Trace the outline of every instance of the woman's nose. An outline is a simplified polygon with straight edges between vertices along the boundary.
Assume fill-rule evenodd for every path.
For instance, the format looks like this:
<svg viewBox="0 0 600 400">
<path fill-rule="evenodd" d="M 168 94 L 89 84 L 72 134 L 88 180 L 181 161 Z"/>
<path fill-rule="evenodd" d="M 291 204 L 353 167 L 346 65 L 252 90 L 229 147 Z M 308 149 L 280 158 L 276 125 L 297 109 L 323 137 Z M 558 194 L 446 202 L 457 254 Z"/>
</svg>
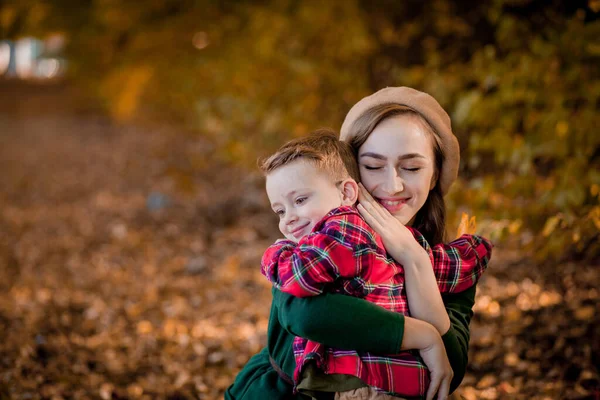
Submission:
<svg viewBox="0 0 600 400">
<path fill-rule="evenodd" d="M 402 178 L 396 169 L 390 169 L 390 171 L 387 175 L 385 179 L 384 185 L 384 189 L 389 193 L 387 194 L 393 195 L 397 193 L 403 191 L 404 185 Z"/>
</svg>

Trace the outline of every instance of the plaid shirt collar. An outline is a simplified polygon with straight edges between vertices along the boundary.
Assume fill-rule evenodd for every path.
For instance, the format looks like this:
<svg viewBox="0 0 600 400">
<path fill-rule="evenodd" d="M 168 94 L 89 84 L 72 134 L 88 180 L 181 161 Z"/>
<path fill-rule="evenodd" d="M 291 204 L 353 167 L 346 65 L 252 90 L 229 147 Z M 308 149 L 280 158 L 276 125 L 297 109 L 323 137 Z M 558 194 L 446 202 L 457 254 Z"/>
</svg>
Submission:
<svg viewBox="0 0 600 400">
<path fill-rule="evenodd" d="M 318 231 L 322 229 L 323 225 L 327 222 L 328 219 L 335 216 L 350 215 L 354 214 L 360 216 L 357 210 L 354 206 L 341 206 L 333 209 L 326 214 L 313 228 L 312 232 Z"/>
</svg>

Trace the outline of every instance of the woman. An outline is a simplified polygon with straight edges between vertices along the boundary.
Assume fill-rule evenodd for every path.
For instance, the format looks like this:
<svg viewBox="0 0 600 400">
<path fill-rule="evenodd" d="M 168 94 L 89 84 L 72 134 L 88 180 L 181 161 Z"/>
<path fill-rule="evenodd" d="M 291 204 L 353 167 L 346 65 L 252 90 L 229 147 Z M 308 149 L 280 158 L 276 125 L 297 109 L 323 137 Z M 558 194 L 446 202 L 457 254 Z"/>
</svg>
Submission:
<svg viewBox="0 0 600 400">
<path fill-rule="evenodd" d="M 326 294 L 309 298 L 295 298 L 273 289 L 273 300 L 268 331 L 268 346 L 249 361 L 225 395 L 225 399 L 290 399 L 303 397 L 291 394 L 293 386 L 289 377 L 294 370 L 294 358 L 291 350 L 294 336 L 299 336 L 334 347 L 388 354 L 408 349 L 418 349 L 431 374 L 431 383 L 426 399 L 443 399 L 459 385 L 466 370 L 470 323 L 476 288 L 442 298 L 438 290 L 429 259 L 403 224 L 410 224 L 423 233 L 432 246 L 442 241 L 445 228 L 445 209 L 443 197 L 456 177 L 459 157 L 458 143 L 451 130 L 449 117 L 430 95 L 408 88 L 386 88 L 360 101 L 350 110 L 342 127 L 341 139 L 349 141 L 357 152 L 362 183 L 376 200 L 364 193 L 358 209 L 372 227 L 382 236 L 389 254 L 405 267 L 407 287 L 410 304 L 415 304 L 419 315 L 428 316 L 425 321 L 393 313 L 362 300 L 342 295 Z"/>
</svg>

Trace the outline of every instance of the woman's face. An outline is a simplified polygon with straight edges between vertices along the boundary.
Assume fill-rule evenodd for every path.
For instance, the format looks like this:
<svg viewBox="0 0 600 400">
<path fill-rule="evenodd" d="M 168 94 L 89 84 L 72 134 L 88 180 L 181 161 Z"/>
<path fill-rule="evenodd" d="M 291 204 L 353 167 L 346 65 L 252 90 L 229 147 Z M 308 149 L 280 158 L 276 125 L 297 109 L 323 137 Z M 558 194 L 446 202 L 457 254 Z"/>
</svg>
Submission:
<svg viewBox="0 0 600 400">
<path fill-rule="evenodd" d="M 435 171 L 435 161 L 431 134 L 425 131 L 421 123 L 415 115 L 400 115 L 388 118 L 380 123 L 372 132 L 363 145 L 359 148 L 358 157 L 361 182 L 376 200 L 404 225 L 411 225 L 415 216 L 426 200 L 437 179 Z"/>
</svg>

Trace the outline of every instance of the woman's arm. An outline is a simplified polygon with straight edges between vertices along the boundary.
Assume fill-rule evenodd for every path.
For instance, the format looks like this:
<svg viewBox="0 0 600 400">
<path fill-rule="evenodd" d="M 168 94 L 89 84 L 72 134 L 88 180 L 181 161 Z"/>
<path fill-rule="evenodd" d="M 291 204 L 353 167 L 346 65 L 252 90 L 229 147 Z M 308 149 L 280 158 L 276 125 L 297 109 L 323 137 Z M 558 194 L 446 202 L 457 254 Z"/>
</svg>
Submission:
<svg viewBox="0 0 600 400">
<path fill-rule="evenodd" d="M 358 210 L 367 223 L 380 235 L 386 250 L 393 259 L 404 267 L 406 283 L 406 290 L 410 312 L 412 316 L 432 324 L 441 335 L 448 331 L 450 324 L 448 314 L 445 309 L 432 266 L 432 261 L 425 249 L 418 244 L 412 233 L 384 208 L 372 198 L 370 194 L 360 185 Z"/>
<path fill-rule="evenodd" d="M 404 268 L 406 284 L 405 285 L 409 307 L 412 316 L 432 324 L 438 331 L 441 335 L 445 333 L 449 330 L 451 323 L 440 293 L 430 259 L 424 249 L 417 244 L 419 248 L 412 251 L 413 255 L 408 257 L 402 264 Z M 396 259 L 394 255 L 390 251 L 390 255 Z"/>
</svg>

